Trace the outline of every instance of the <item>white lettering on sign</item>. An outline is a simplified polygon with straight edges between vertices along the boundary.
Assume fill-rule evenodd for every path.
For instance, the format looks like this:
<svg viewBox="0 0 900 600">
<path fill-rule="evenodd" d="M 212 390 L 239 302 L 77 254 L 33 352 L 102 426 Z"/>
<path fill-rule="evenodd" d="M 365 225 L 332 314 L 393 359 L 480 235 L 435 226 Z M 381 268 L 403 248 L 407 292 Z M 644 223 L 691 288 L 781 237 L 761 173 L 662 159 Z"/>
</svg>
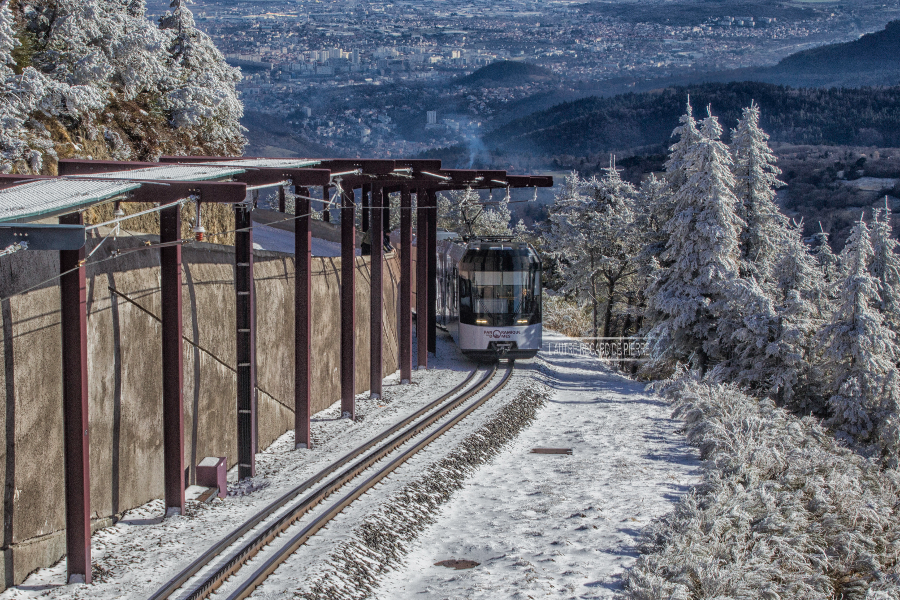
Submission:
<svg viewBox="0 0 900 600">
<path fill-rule="evenodd" d="M 484 330 L 483 335 L 492 339 L 509 339 L 519 332 L 514 331 L 504 330 Z"/>
</svg>

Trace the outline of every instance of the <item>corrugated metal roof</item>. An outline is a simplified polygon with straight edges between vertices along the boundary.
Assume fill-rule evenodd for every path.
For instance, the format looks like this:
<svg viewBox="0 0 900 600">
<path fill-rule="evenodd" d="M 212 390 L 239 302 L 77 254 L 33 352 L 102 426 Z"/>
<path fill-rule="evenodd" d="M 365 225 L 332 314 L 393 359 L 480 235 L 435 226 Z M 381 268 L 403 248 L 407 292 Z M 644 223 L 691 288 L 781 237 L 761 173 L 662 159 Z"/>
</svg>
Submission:
<svg viewBox="0 0 900 600">
<path fill-rule="evenodd" d="M 244 168 L 226 163 L 219 165 L 209 165 L 205 163 L 192 165 L 164 164 L 157 166 L 131 170 L 115 171 L 111 172 L 80 175 L 79 177 L 98 179 L 172 180 L 177 181 L 206 181 L 225 178 L 245 172 Z"/>
<path fill-rule="evenodd" d="M 140 187 L 139 183 L 126 182 L 80 181 L 69 179 L 45 179 L 25 183 L 0 190 L 0 221 L 5 221 L 31 218 L 42 215 L 60 212 L 109 199 Z"/>
<path fill-rule="evenodd" d="M 301 168 L 310 167 L 321 164 L 321 160 L 296 158 L 298 159 L 242 159 L 223 161 L 213 161 L 193 164 L 231 166 L 250 168 Z"/>
</svg>

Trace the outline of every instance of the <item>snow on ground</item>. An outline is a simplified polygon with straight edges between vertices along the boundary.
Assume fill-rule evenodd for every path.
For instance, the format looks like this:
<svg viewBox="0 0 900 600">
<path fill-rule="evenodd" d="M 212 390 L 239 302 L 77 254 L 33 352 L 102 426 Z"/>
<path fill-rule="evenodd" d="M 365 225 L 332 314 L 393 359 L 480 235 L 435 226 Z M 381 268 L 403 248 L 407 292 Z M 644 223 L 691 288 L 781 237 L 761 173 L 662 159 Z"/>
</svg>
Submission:
<svg viewBox="0 0 900 600">
<path fill-rule="evenodd" d="M 96 532 L 92 537 L 92 558 L 95 582 L 91 585 L 65 586 L 65 558 L 49 568 L 40 569 L 27 578 L 25 582 L 0 594 L 0 600 L 27 598 L 72 598 L 102 600 L 125 598 L 145 599 L 210 546 L 264 507 L 332 462 L 460 383 L 475 366 L 467 361 L 448 337 L 439 334 L 437 356 L 431 359 L 431 369 L 414 371 L 412 385 L 400 385 L 398 371 L 385 379 L 382 400 L 370 400 L 367 392 L 357 397 L 357 422 L 340 418 L 340 401 L 313 416 L 312 422 L 314 449 L 294 451 L 293 431 L 288 431 L 257 457 L 257 477 L 238 486 L 230 485 L 230 491 L 240 493 L 206 504 L 188 502 L 187 515 L 163 519 L 163 502 L 157 499 L 127 512 L 116 525 Z M 231 469 L 228 480 L 234 482 L 237 469 Z"/>
<path fill-rule="evenodd" d="M 294 254 L 294 233 L 258 223 L 254 223 L 253 230 L 254 248 L 259 249 Z M 337 257 L 341 256 L 340 244 L 318 238 L 312 237 L 312 256 Z M 357 247 L 356 254 L 361 256 L 361 250 Z"/>
<path fill-rule="evenodd" d="M 545 596 L 568 598 L 610 598 L 620 588 L 622 571 L 635 561 L 635 540 L 641 528 L 654 518 L 670 510 L 675 500 L 696 482 L 698 465 L 695 453 L 674 430 L 681 425 L 669 418 L 670 406 L 593 358 L 542 353 L 536 361 L 522 361 L 508 394 L 537 378 L 556 390 L 550 402 L 538 413 L 538 420 L 493 462 L 484 467 L 445 505 L 435 524 L 416 542 L 404 568 L 386 576 L 378 591 L 378 598 L 521 598 Z M 445 334 L 440 334 L 432 369 L 413 372 L 414 385 L 399 385 L 397 372 L 386 379 L 383 400 L 369 400 L 366 393 L 358 396 L 358 422 L 339 418 L 339 402 L 313 417 L 314 450 L 293 451 L 293 432 L 288 432 L 257 457 L 258 477 L 231 489 L 236 495 L 204 505 L 190 502 L 186 516 L 162 519 L 163 505 L 157 500 L 128 512 L 117 525 L 97 532 L 92 539 L 95 584 L 65 586 L 65 560 L 31 575 L 23 584 L 0 594 L 0 598 L 146 598 L 196 556 L 264 506 L 356 446 L 459 383 L 473 367 Z M 313 563 L 299 562 L 258 591 L 267 598 L 292 597 L 305 579 L 321 570 Z M 355 506 L 308 546 L 306 556 L 322 557 L 350 531 L 339 522 L 359 523 L 366 510 Z M 367 495 L 370 508 L 435 459 L 427 453 L 410 461 L 408 470 Z M 447 559 L 474 560 L 481 565 L 461 571 L 433 565 Z M 534 447 L 572 448 L 572 456 L 528 453 Z M 544 346 L 567 339 L 547 332 Z M 446 435 L 447 449 L 466 432 Z"/>
<path fill-rule="evenodd" d="M 474 598 L 612 598 L 621 587 L 623 571 L 635 561 L 638 532 L 652 519 L 671 510 L 678 498 L 697 482 L 699 461 L 696 453 L 675 430 L 682 424 L 670 418 L 670 405 L 643 389 L 643 385 L 622 377 L 597 360 L 588 357 L 555 355 L 542 351 L 547 383 L 556 390 L 550 402 L 538 413 L 538 421 L 528 429 L 497 460 L 481 469 L 443 509 L 443 514 L 418 541 L 404 568 L 383 579 L 376 597 L 380 600 L 423 598 L 451 599 Z M 476 561 L 480 566 L 458 571 L 433 564 L 451 559 Z M 572 456 L 529 453 L 535 447 L 572 448 Z M 545 332 L 545 345 L 566 340 L 561 336 Z"/>
</svg>

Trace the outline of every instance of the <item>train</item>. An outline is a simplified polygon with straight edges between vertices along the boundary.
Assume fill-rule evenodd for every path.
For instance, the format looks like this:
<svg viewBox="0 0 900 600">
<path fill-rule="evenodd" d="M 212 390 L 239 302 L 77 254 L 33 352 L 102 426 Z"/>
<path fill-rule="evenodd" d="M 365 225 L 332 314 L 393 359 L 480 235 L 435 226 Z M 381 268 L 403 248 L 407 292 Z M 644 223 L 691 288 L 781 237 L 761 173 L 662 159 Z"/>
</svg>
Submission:
<svg viewBox="0 0 900 600">
<path fill-rule="evenodd" d="M 450 333 L 464 355 L 480 362 L 493 362 L 503 358 L 511 359 L 535 357 L 542 345 L 541 260 L 532 246 L 508 237 L 480 237 L 463 240 L 454 232 L 439 231 L 437 238 L 437 266 L 436 321 Z"/>
</svg>

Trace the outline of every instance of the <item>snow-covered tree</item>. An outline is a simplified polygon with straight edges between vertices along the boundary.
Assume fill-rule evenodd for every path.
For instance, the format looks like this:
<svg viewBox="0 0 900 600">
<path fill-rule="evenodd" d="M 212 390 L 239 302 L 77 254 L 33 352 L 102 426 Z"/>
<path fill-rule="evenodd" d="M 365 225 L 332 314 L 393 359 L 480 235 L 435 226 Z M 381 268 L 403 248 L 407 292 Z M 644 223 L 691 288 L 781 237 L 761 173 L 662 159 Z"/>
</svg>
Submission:
<svg viewBox="0 0 900 600">
<path fill-rule="evenodd" d="M 881 299 L 878 293 L 878 280 L 870 274 L 869 268 L 873 255 L 869 229 L 861 218 L 854 228 L 842 254 L 842 260 L 846 266 L 846 276 L 840 288 L 840 303 L 830 323 L 822 330 L 820 341 L 823 352 L 823 364 L 832 394 L 828 399 L 828 405 L 832 413 L 831 423 L 859 441 L 870 441 L 878 424 L 877 416 L 885 414 L 885 403 L 896 403 L 897 361 L 900 356 L 894 333 L 885 324 L 881 315 L 876 309 Z"/>
<path fill-rule="evenodd" d="M 561 292 L 572 293 L 591 304 L 593 316 L 593 337 L 600 335 L 600 306 L 605 305 L 602 335 L 607 338 L 611 333 L 614 304 L 621 299 L 624 283 L 638 271 L 638 256 L 642 247 L 635 228 L 635 189 L 628 183 L 623 181 L 612 163 L 603 177 L 584 181 L 574 173 L 567 177 L 565 185 L 550 208 L 549 226 L 543 237 L 545 250 L 558 260 L 565 283 Z"/>
<path fill-rule="evenodd" d="M 0 117 L 0 170 L 39 171 L 47 158 L 55 159 L 58 149 L 70 156 L 106 155 L 112 158 L 152 158 L 162 152 L 226 154 L 238 153 L 245 142 L 239 122 L 242 110 L 234 87 L 240 72 L 228 66 L 206 36 L 197 31 L 187 8 L 178 8 L 178 28 L 160 29 L 146 19 L 144 0 L 37 0 L 12 6 L 5 0 L 0 5 Z M 19 36 L 31 41 L 20 53 L 14 71 L 10 56 Z M 50 136 L 50 125 L 67 130 L 65 140 Z M 191 52 L 186 53 L 184 40 L 192 40 Z"/>
<path fill-rule="evenodd" d="M 781 403 L 805 409 L 810 390 L 810 370 L 814 352 L 814 337 L 817 330 L 823 323 L 814 304 L 815 291 L 821 284 L 821 270 L 803 242 L 800 226 L 787 231 L 769 270 L 771 280 L 765 289 L 752 277 L 740 280 L 734 287 L 732 296 L 728 298 L 730 318 L 725 320 L 721 333 L 730 336 L 733 346 L 729 358 L 716 367 L 715 380 L 736 383 L 759 394 L 771 397 Z M 730 323 L 735 328 L 728 332 Z"/>
<path fill-rule="evenodd" d="M 171 6 L 173 10 L 166 13 L 160 20 L 160 29 L 172 34 L 168 45 L 170 64 L 177 68 L 172 79 L 172 89 L 166 94 L 166 103 L 171 115 L 172 123 L 177 127 L 189 126 L 199 130 L 205 144 L 220 153 L 226 153 L 233 145 L 243 145 L 243 134 L 239 121 L 243 113 L 243 107 L 237 96 L 235 87 L 241 78 L 240 71 L 228 65 L 221 54 L 207 35 L 196 28 L 192 14 L 187 6 L 189 0 L 172 0 Z"/>
<path fill-rule="evenodd" d="M 726 301 L 732 292 L 731 282 L 738 277 L 739 237 L 743 223 L 736 213 L 738 201 L 733 192 L 734 180 L 730 169 L 732 162 L 728 148 L 720 141 L 721 129 L 716 118 L 710 115 L 703 121 L 701 137 L 681 159 L 687 179 L 674 196 L 675 213 L 665 226 L 669 239 L 662 257 L 663 265 L 648 290 L 648 307 L 654 325 L 650 333 L 653 353 L 657 366 L 691 358 L 701 371 L 705 370 L 708 356 L 718 357 L 722 349 L 718 330 Z"/>
<path fill-rule="evenodd" d="M 474 236 L 509 236 L 520 237 L 524 232 L 524 226 L 520 224 L 510 228 L 511 213 L 506 198 L 494 202 L 483 200 L 477 191 L 470 188 L 463 190 L 454 190 L 447 193 L 441 193 L 438 198 L 438 227 L 458 233 L 461 237 Z"/>
<path fill-rule="evenodd" d="M 787 220 L 779 211 L 774 202 L 775 188 L 785 184 L 777 179 L 781 171 L 775 164 L 776 158 L 768 146 L 768 135 L 759 126 L 760 113 L 757 104 L 751 103 L 750 107 L 744 109 L 743 114 L 732 134 L 732 154 L 734 163 L 735 193 L 738 199 L 739 215 L 746 224 L 741 236 L 741 256 L 742 272 L 746 275 L 753 275 L 761 282 L 766 281 L 787 232 Z"/>
<path fill-rule="evenodd" d="M 896 253 L 897 242 L 892 236 L 892 227 L 890 221 L 890 210 L 887 206 L 883 209 L 877 209 L 874 213 L 871 233 L 873 252 L 873 257 L 870 269 L 873 276 L 878 280 L 880 300 L 878 307 L 887 322 L 895 332 L 900 330 L 900 258 Z"/>
<path fill-rule="evenodd" d="M 666 178 L 670 193 L 674 193 L 689 180 L 692 167 L 690 157 L 695 147 L 701 140 L 701 134 L 694 118 L 689 96 L 688 95 L 685 115 L 679 118 L 680 125 L 673 130 L 672 137 L 678 136 L 678 140 L 669 147 L 669 155 L 665 164 Z"/>
<path fill-rule="evenodd" d="M 9 0 L 0 0 L 0 78 L 4 78 L 12 74 L 12 68 L 15 64 L 12 55 L 13 50 L 19 45 L 13 26 L 13 16 L 9 6 Z"/>
</svg>

